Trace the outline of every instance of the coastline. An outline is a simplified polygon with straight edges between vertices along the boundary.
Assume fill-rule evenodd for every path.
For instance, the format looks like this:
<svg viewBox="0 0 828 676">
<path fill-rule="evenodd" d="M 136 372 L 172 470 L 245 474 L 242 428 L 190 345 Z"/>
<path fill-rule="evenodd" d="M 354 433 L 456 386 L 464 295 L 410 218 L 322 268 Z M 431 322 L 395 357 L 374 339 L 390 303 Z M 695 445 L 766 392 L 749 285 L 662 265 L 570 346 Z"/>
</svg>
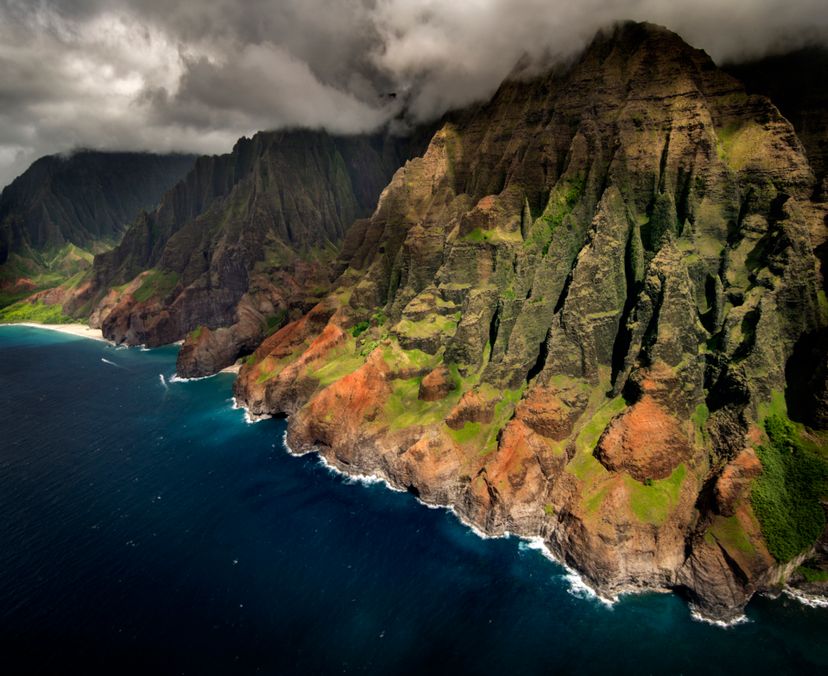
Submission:
<svg viewBox="0 0 828 676">
<path fill-rule="evenodd" d="M 83 324 L 46 324 L 31 322 L 16 322 L 0 325 L 1 326 L 23 326 L 33 328 L 45 329 L 79 337 L 106 342 L 110 342 L 105 339 L 100 329 L 95 329 Z"/>
<path fill-rule="evenodd" d="M 622 596 L 649 593 L 675 593 L 672 589 L 646 586 L 628 585 L 610 591 L 593 585 L 581 573 L 566 562 L 562 554 L 555 551 L 541 535 L 507 531 L 492 533 L 475 524 L 459 511 L 453 504 L 431 503 L 416 495 L 416 502 L 429 509 L 442 509 L 448 511 L 464 526 L 481 539 L 517 538 L 520 542 L 519 546 L 538 551 L 545 558 L 563 568 L 569 594 L 579 598 L 593 600 L 612 610 Z M 406 492 L 405 488 L 396 484 L 380 470 L 377 474 L 365 473 L 354 467 L 343 467 L 325 455 L 319 447 L 300 452 L 295 450 L 288 444 L 288 429 L 282 436 L 282 444 L 288 454 L 297 457 L 314 453 L 320 464 L 328 471 L 343 478 L 346 482 L 367 485 L 380 484 L 392 492 Z M 727 630 L 752 622 L 743 611 L 732 617 L 726 618 L 708 614 L 694 603 L 688 603 L 689 615 L 693 621 Z M 799 593 L 787 586 L 782 593 L 808 607 L 824 607 L 822 598 Z M 248 408 L 233 396 L 232 409 L 243 411 L 245 424 L 253 424 L 274 417 L 267 414 L 251 414 Z"/>
</svg>

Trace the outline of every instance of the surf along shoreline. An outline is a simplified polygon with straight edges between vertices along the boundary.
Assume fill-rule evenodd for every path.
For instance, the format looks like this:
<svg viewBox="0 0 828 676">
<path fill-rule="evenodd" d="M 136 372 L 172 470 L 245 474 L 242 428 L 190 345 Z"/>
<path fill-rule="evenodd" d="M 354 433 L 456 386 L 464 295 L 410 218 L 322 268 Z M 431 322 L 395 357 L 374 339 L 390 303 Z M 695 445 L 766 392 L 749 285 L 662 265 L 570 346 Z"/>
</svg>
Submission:
<svg viewBox="0 0 828 676">
<path fill-rule="evenodd" d="M 493 539 L 505 537 L 516 537 L 528 547 L 539 551 L 546 558 L 564 568 L 571 593 L 582 598 L 590 598 L 610 608 L 618 602 L 620 596 L 627 594 L 649 593 L 664 593 L 670 591 L 665 589 L 643 588 L 632 587 L 619 590 L 614 594 L 606 594 L 588 584 L 578 573 L 553 553 L 542 538 L 507 532 L 496 534 L 486 533 L 464 518 L 449 504 L 428 503 L 418 498 L 420 504 L 430 509 L 444 509 L 450 512 L 466 527 L 483 539 Z M 405 492 L 403 488 L 395 486 L 387 477 L 360 472 L 335 466 L 317 448 L 306 453 L 316 453 L 322 465 L 330 472 L 339 475 L 348 482 L 371 484 L 378 483 L 393 491 Z M 22 326 L 55 331 L 69 335 L 115 344 L 104 337 L 101 331 L 82 324 L 42 324 L 31 322 L 0 324 L 0 326 Z M 749 622 L 744 613 L 729 621 L 708 617 L 690 605 L 692 619 L 723 628 L 729 628 Z M 252 416 L 245 406 L 240 404 L 233 397 L 233 409 L 243 409 L 245 422 L 254 423 L 272 416 Z M 287 433 L 285 432 L 282 443 L 288 454 L 296 457 L 304 455 L 291 449 L 287 442 Z M 223 373 L 238 373 L 240 366 L 238 362 L 207 378 Z M 810 603 L 786 587 L 782 592 L 806 605 Z M 204 378 L 179 378 L 174 374 L 171 382 L 186 382 L 200 380 Z M 142 346 L 136 346 L 143 350 L 149 350 Z"/>
</svg>

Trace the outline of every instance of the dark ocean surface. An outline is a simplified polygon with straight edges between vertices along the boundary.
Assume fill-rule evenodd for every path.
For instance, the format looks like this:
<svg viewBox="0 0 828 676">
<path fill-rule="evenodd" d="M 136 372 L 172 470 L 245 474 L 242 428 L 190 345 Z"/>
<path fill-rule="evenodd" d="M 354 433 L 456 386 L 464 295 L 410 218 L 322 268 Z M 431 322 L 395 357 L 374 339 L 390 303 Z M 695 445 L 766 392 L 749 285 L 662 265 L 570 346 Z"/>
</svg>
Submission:
<svg viewBox="0 0 828 676">
<path fill-rule="evenodd" d="M 664 594 L 626 596 L 611 608 L 579 591 L 563 569 L 518 539 L 481 540 L 446 511 L 425 508 L 411 495 L 348 480 L 327 470 L 315 456 L 292 457 L 282 447 L 283 420 L 245 424 L 243 412 L 232 408 L 230 375 L 189 382 L 172 382 L 176 349 L 120 350 L 98 342 L 25 327 L 0 327 L 0 668 L 4 674 L 41 673 L 423 673 L 526 674 L 541 673 L 812 674 L 828 672 L 828 609 L 812 609 L 786 597 L 757 599 L 748 607 L 746 623 L 725 630 L 694 620 L 682 599 Z"/>
</svg>

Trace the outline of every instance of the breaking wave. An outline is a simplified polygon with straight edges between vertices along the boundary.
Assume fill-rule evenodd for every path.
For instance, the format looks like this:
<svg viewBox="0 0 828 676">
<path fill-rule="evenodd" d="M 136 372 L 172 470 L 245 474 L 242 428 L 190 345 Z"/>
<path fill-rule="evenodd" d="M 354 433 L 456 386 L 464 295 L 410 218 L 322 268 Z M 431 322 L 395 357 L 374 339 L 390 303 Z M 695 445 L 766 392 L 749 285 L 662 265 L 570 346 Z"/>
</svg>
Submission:
<svg viewBox="0 0 828 676">
<path fill-rule="evenodd" d="M 254 424 L 263 420 L 272 418 L 272 416 L 268 414 L 262 414 L 260 415 L 252 414 L 247 407 L 239 403 L 235 397 L 231 397 L 232 410 L 243 410 L 244 414 L 244 419 L 247 424 Z"/>
<path fill-rule="evenodd" d="M 178 383 L 191 382 L 203 380 L 211 378 L 219 374 L 218 372 L 213 374 L 205 376 L 197 377 L 181 377 L 174 373 L 170 378 L 169 383 Z"/>
<path fill-rule="evenodd" d="M 810 608 L 828 608 L 828 599 L 824 596 L 813 595 L 791 587 L 787 587 L 782 591 L 785 595 Z"/>
<path fill-rule="evenodd" d="M 711 618 L 701 613 L 698 608 L 690 604 L 691 617 L 695 621 L 704 623 L 721 628 L 726 629 L 745 624 L 750 622 L 746 615 L 742 614 L 733 619 L 728 621 Z"/>
</svg>

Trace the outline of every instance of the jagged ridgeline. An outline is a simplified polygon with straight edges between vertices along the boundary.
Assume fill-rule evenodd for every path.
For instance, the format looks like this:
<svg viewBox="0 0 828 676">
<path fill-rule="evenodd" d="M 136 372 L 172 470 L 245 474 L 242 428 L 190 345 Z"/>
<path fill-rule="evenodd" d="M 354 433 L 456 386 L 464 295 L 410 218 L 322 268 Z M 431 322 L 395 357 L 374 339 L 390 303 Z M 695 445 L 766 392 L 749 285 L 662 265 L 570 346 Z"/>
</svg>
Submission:
<svg viewBox="0 0 828 676">
<path fill-rule="evenodd" d="M 297 451 L 316 448 L 334 464 L 353 471 L 378 473 L 428 501 L 454 505 L 460 514 L 488 532 L 538 535 L 606 594 L 641 587 L 684 589 L 709 616 L 734 617 L 756 590 L 773 587 L 789 577 L 823 531 L 823 436 L 788 420 L 788 415 L 818 427 L 826 424 L 824 398 L 787 412 L 785 391 L 802 386 L 785 368 L 827 321 L 816 247 L 825 240 L 824 209 L 811 200 L 815 180 L 794 130 L 767 98 L 747 94 L 739 82 L 668 30 L 645 24 L 626 24 L 598 36 L 578 60 L 564 70 L 505 82 L 490 102 L 446 118 L 423 154 L 396 172 L 371 218 L 356 221 L 346 234 L 336 289 L 315 307 L 265 340 L 242 368 L 235 395 L 255 413 L 290 414 L 289 443 Z"/>
<path fill-rule="evenodd" d="M 191 155 L 85 151 L 78 151 L 68 155 L 51 155 L 40 158 L 24 173 L 4 189 L 0 201 L 0 307 L 29 295 L 34 291 L 54 286 L 89 268 L 94 254 L 116 245 L 129 223 L 143 210 L 153 208 L 164 193 L 192 168 L 195 157 Z"/>
<path fill-rule="evenodd" d="M 283 324 L 291 310 L 308 311 L 328 289 L 333 273 L 332 263 L 347 226 L 358 217 L 370 214 L 384 185 L 409 154 L 420 148 L 416 139 L 381 135 L 337 137 L 321 131 L 263 132 L 240 140 L 229 155 L 199 158 L 191 172 L 167 194 L 154 212 L 142 216 L 133 224 L 118 247 L 96 258 L 91 278 L 67 306 L 70 313 L 82 316 L 92 315 L 92 324 L 101 326 L 106 337 L 117 342 L 155 346 L 190 337 L 178 363 L 181 374 L 201 376 L 233 363 L 240 351 L 251 351 L 267 334 Z"/>
</svg>

